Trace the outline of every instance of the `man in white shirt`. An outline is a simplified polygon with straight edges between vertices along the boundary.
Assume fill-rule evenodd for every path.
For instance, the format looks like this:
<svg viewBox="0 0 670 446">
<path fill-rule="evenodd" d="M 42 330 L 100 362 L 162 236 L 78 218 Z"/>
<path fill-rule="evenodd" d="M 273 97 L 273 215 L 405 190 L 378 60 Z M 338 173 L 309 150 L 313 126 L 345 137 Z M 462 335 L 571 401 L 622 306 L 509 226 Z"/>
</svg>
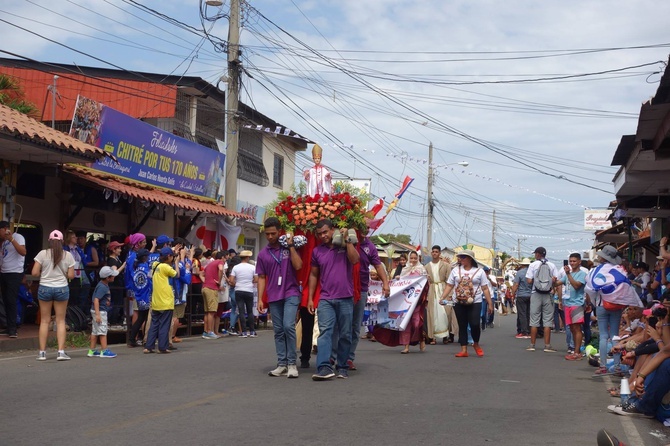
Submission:
<svg viewBox="0 0 670 446">
<path fill-rule="evenodd" d="M 552 285 L 557 280 L 558 272 L 554 264 L 546 260 L 546 249 L 542 247 L 538 247 L 534 252 L 535 260 L 529 267 L 525 277 L 528 284 L 532 284 L 533 287 L 530 302 L 530 308 L 531 344 L 526 350 L 531 351 L 535 351 L 535 343 L 537 336 L 538 328 L 541 322 L 544 328 L 544 352 L 556 352 L 550 343 L 551 328 L 553 324 L 553 320 L 554 306 L 552 298 L 551 287 L 549 292 L 537 289 L 540 284 L 534 282 L 538 275 L 541 265 L 545 264 L 549 267 L 550 279 Z"/>
<path fill-rule="evenodd" d="M 0 240 L 2 243 L 2 250 L 0 254 L 0 276 L 1 302 L 4 307 L 6 318 L 6 330 L 0 332 L 0 335 L 7 335 L 11 338 L 17 338 L 17 301 L 19 288 L 23 278 L 24 270 L 24 262 L 26 253 L 25 240 L 23 236 L 17 233 L 12 233 L 9 222 L 5 221 L 0 221 Z"/>
</svg>

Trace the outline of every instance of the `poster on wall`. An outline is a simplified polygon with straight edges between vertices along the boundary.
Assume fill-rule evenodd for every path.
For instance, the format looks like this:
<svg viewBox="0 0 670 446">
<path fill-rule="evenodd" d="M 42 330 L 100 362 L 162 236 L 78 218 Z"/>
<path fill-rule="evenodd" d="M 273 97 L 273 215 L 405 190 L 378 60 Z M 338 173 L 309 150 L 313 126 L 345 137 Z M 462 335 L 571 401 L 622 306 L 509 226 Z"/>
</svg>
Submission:
<svg viewBox="0 0 670 446">
<path fill-rule="evenodd" d="M 180 137 L 139 120 L 85 97 L 79 96 L 70 131 L 71 136 L 100 148 L 113 156 L 116 160 L 107 157 L 88 165 L 92 169 L 150 185 L 218 201 L 220 184 L 225 182 L 224 177 L 225 154 Z"/>
</svg>

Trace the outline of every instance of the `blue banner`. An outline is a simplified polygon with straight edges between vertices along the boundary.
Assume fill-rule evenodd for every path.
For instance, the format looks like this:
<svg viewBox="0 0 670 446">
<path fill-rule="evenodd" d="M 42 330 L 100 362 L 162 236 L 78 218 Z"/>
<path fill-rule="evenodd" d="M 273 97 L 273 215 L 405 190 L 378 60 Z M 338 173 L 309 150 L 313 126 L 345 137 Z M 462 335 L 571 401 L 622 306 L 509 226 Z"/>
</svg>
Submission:
<svg viewBox="0 0 670 446">
<path fill-rule="evenodd" d="M 75 137 L 91 139 L 97 147 L 101 148 L 115 157 L 118 163 L 108 157 L 91 164 L 91 168 L 128 179 L 179 192 L 217 200 L 220 183 L 224 181 L 225 155 L 131 117 L 99 103 L 97 107 L 90 106 L 94 101 L 79 96 L 70 134 Z M 89 116 L 92 112 L 96 116 Z M 96 133 L 92 139 L 91 134 Z"/>
</svg>

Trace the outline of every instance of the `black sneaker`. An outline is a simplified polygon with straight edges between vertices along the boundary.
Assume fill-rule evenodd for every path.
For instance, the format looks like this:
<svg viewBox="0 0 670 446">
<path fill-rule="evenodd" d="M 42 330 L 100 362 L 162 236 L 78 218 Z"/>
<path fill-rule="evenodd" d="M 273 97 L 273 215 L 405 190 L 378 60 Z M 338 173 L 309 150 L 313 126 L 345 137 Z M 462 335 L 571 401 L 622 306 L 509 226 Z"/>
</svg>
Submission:
<svg viewBox="0 0 670 446">
<path fill-rule="evenodd" d="M 315 381 L 322 381 L 329 380 L 335 377 L 335 374 L 332 369 L 331 369 L 327 367 L 322 367 L 318 372 L 318 373 L 312 375 L 312 379 Z"/>
<path fill-rule="evenodd" d="M 654 418 L 654 415 L 648 415 L 643 412 L 639 411 L 635 403 L 626 403 L 622 405 L 611 405 L 607 407 L 608 410 L 614 413 L 625 416 L 639 417 L 644 418 Z"/>
<path fill-rule="evenodd" d="M 348 377 L 348 371 L 344 369 L 339 369 L 338 372 L 337 378 L 342 379 L 347 379 Z"/>
<path fill-rule="evenodd" d="M 5 336 L 9 335 L 9 331 L 5 329 L 6 330 L 1 330 L 0 332 L 0 336 Z"/>
<path fill-rule="evenodd" d="M 300 368 L 310 368 L 310 364 L 308 360 L 301 360 L 300 364 Z"/>
<path fill-rule="evenodd" d="M 18 336 L 16 332 L 11 333 L 9 334 L 9 338 L 17 338 Z"/>
</svg>

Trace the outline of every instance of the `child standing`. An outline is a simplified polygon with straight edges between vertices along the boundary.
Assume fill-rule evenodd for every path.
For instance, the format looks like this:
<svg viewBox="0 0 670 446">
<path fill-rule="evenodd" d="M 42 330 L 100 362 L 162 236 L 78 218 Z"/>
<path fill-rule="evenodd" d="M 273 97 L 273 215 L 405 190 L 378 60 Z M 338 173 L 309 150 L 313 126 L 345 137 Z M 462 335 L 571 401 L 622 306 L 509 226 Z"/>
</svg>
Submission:
<svg viewBox="0 0 670 446">
<path fill-rule="evenodd" d="M 99 275 L 100 279 L 93 293 L 91 310 L 92 320 L 92 326 L 90 346 L 87 357 L 113 358 L 118 356 L 107 348 L 108 313 L 111 309 L 111 293 L 109 288 L 109 284 L 114 281 L 119 271 L 107 266 L 100 269 Z M 101 345 L 101 352 L 96 349 L 98 337 Z"/>
</svg>

